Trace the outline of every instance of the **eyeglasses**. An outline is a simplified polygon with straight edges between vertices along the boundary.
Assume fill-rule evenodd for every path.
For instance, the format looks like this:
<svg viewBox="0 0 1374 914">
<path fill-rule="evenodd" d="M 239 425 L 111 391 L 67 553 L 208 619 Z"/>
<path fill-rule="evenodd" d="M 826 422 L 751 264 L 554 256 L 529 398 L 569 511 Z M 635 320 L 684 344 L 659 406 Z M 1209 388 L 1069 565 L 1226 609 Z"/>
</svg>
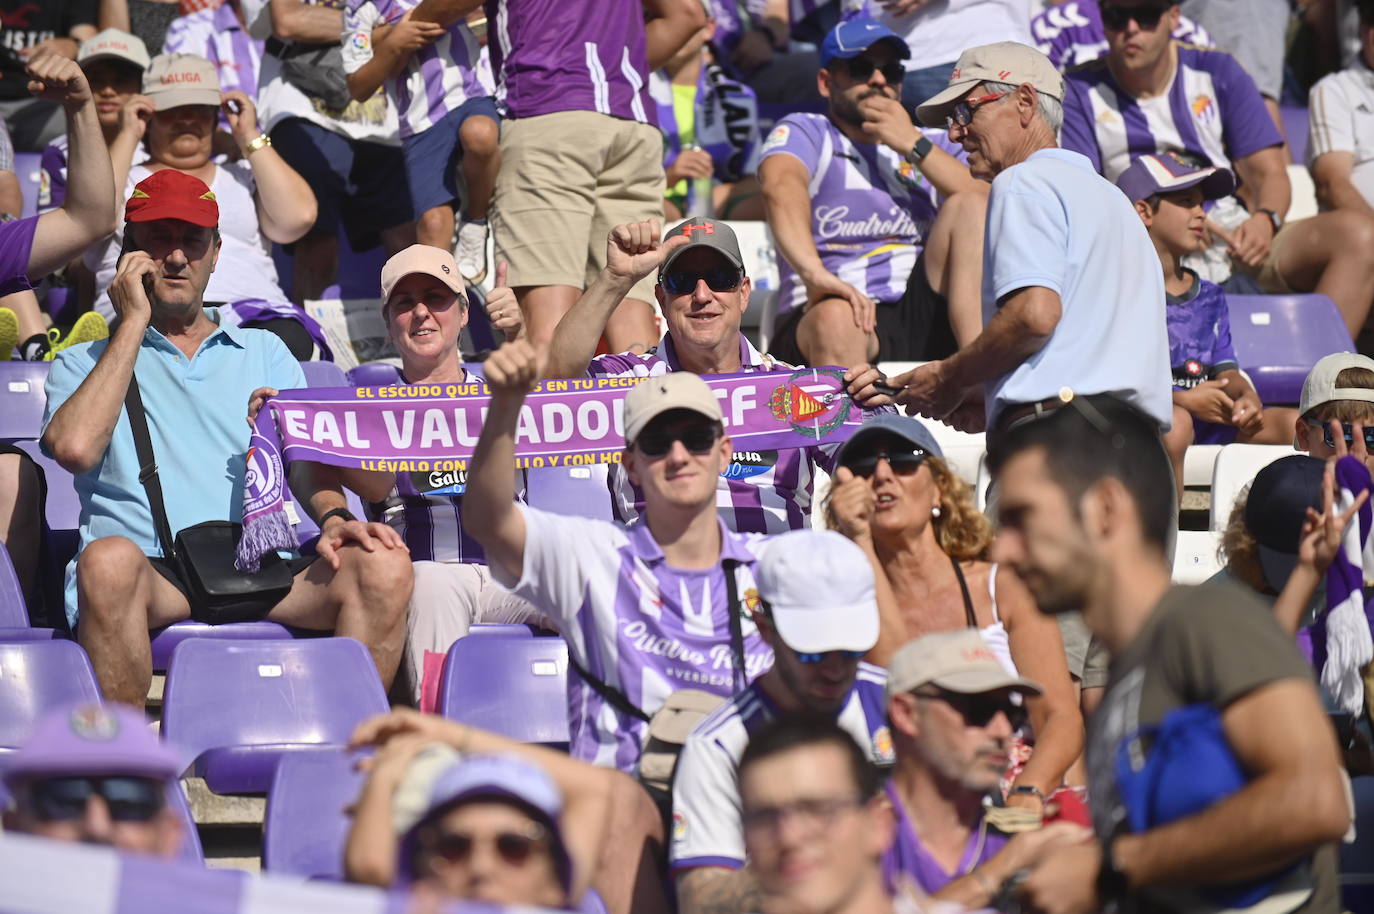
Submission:
<svg viewBox="0 0 1374 914">
<path fill-rule="evenodd" d="M 438 832 L 426 842 L 427 849 L 433 854 L 451 864 L 464 864 L 471 858 L 474 849 L 479 842 L 489 842 L 503 862 L 512 867 L 523 867 L 537 851 L 545 850 L 549 844 L 547 830 L 539 826 L 532 826 L 529 832 L 523 833 L 510 831 L 500 832 L 493 836 L 478 836 L 464 832 Z"/>
<path fill-rule="evenodd" d="M 844 797 L 823 797 L 805 798 L 774 806 L 765 806 L 745 811 L 742 820 L 745 830 L 757 833 L 776 833 L 785 819 L 791 818 L 808 831 L 816 831 L 832 825 L 844 811 L 861 807 L 865 801 L 856 796 Z"/>
<path fill-rule="evenodd" d="M 1155 5 L 1121 6 L 1107 4 L 1101 6 L 1100 11 L 1103 23 L 1106 28 L 1115 31 L 1124 30 L 1133 19 L 1141 30 L 1150 31 L 1157 27 L 1165 11 L 1162 7 Z"/>
<path fill-rule="evenodd" d="M 846 460 L 843 465 L 858 477 L 868 478 L 874 474 L 880 461 L 886 459 L 893 473 L 903 476 L 914 474 L 928 456 L 924 450 L 915 446 L 912 450 L 890 452 L 882 451 Z"/>
<path fill-rule="evenodd" d="M 674 442 L 680 441 L 691 454 L 701 456 L 710 452 L 720 436 L 720 430 L 714 425 L 694 425 L 672 431 L 648 431 L 641 433 L 634 444 L 645 457 L 656 458 L 665 456 L 671 449 Z"/>
<path fill-rule="evenodd" d="M 953 692 L 946 690 L 939 690 L 934 692 L 923 692 L 919 691 L 912 693 L 918 697 L 943 701 L 960 714 L 967 726 L 980 728 L 986 727 L 999 712 L 1005 715 L 1012 729 L 1019 730 L 1027 723 L 1027 713 L 1024 706 L 1013 703 L 1009 698 L 991 694 L 968 694 Z"/>
<path fill-rule="evenodd" d="M 905 66 L 899 61 L 895 61 L 879 66 L 872 60 L 862 56 L 846 59 L 845 64 L 849 78 L 857 82 L 868 82 L 876 70 L 882 74 L 886 83 L 890 85 L 900 86 L 904 79 L 905 73 Z"/>
<path fill-rule="evenodd" d="M 1332 429 L 1329 423 L 1322 423 L 1309 419 L 1307 421 L 1310 426 L 1322 429 L 1324 443 L 1329 448 L 1336 448 Z M 1362 427 L 1363 440 L 1368 449 L 1374 450 L 1374 423 Z M 1348 448 L 1353 445 L 1355 439 L 1353 425 L 1352 423 L 1341 423 L 1344 440 Z"/>
<path fill-rule="evenodd" d="M 55 777 L 37 781 L 28 788 L 29 806 L 38 818 L 46 822 L 69 821 L 83 817 L 90 797 L 97 794 L 103 799 L 113 820 L 120 822 L 148 822 L 164 808 L 166 800 L 164 785 L 155 779 L 132 776 L 113 777 Z"/>
<path fill-rule="evenodd" d="M 952 128 L 955 124 L 966 127 L 972 122 L 976 110 L 1007 95 L 1007 91 L 1002 91 L 968 98 L 956 104 L 952 110 L 951 115 L 946 118 L 947 128 Z"/>
<path fill-rule="evenodd" d="M 829 657 L 837 656 L 846 661 L 856 661 L 862 659 L 866 652 L 862 651 L 837 650 L 820 653 L 806 653 L 794 652 L 798 661 L 804 664 L 819 664 Z"/>
<path fill-rule="evenodd" d="M 674 269 L 667 272 L 661 277 L 661 285 L 670 293 L 676 295 L 689 294 L 695 290 L 699 281 L 704 280 L 710 289 L 717 292 L 733 291 L 739 288 L 743 280 L 743 273 L 739 268 L 732 266 L 720 266 L 701 270 Z"/>
</svg>

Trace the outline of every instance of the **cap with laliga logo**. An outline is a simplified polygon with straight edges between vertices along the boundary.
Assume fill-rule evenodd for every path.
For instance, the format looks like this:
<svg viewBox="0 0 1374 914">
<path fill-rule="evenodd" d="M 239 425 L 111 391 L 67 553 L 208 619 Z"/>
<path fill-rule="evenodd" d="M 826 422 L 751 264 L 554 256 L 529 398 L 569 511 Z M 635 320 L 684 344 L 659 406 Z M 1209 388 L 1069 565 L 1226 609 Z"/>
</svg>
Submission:
<svg viewBox="0 0 1374 914">
<path fill-rule="evenodd" d="M 143 93 L 153 101 L 155 110 L 160 111 L 188 105 L 205 105 L 217 107 L 221 104 L 221 85 L 214 65 L 202 56 L 185 53 L 161 54 L 153 58 L 144 74 Z"/>
<path fill-rule="evenodd" d="M 671 252 L 660 267 L 658 275 L 661 279 L 678 257 L 688 251 L 708 247 L 718 252 L 744 274 L 745 268 L 735 233 L 727 223 L 696 216 L 677 225 L 664 236 L 664 242 L 683 235 L 688 236 L 689 242 Z"/>
<path fill-rule="evenodd" d="M 140 38 L 127 32 L 111 28 L 102 31 L 82 44 L 79 50 L 77 60 L 82 66 L 104 59 L 112 59 L 122 61 L 136 66 L 141 70 L 146 70 L 150 64 L 150 59 L 144 43 Z"/>
<path fill-rule="evenodd" d="M 387 301 L 396 285 L 407 276 L 415 274 L 429 275 L 441 281 L 453 292 L 464 295 L 465 286 L 452 255 L 448 250 L 424 244 L 414 244 L 392 256 L 383 266 L 380 280 L 382 302 Z"/>
<path fill-rule="evenodd" d="M 967 49 L 961 54 L 951 74 L 948 87 L 918 106 L 916 112 L 918 120 L 927 126 L 942 126 L 953 107 L 970 91 L 983 82 L 996 82 L 1017 85 L 1030 84 L 1039 92 L 1061 101 L 1064 97 L 1064 79 L 1048 58 L 1035 48 L 1013 41 L 1006 41 Z"/>
</svg>

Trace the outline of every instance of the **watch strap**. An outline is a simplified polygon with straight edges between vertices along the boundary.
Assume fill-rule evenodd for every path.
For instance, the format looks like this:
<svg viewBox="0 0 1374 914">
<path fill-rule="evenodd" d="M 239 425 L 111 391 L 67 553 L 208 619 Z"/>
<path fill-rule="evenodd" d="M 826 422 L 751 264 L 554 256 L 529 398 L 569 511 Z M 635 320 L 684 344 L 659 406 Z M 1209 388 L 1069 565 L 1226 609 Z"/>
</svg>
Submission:
<svg viewBox="0 0 1374 914">
<path fill-rule="evenodd" d="M 1276 212 L 1270 209 L 1265 208 L 1261 208 L 1257 211 L 1267 215 L 1276 234 L 1282 227 L 1283 223 L 1282 217 Z"/>
<path fill-rule="evenodd" d="M 931 151 L 933 147 L 933 142 L 923 134 L 921 134 L 906 157 L 910 161 L 914 164 L 919 164 Z"/>
<path fill-rule="evenodd" d="M 336 516 L 340 517 L 346 522 L 353 521 L 357 519 L 347 508 L 339 507 L 327 512 L 319 519 L 318 526 L 322 529 L 329 518 Z"/>
</svg>

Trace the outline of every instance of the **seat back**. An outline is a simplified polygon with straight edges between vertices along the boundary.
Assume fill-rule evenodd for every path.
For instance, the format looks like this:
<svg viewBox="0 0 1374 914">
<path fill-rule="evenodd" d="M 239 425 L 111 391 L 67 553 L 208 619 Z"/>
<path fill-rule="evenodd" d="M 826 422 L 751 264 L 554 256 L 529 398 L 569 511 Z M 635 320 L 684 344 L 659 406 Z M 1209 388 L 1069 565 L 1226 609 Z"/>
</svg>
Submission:
<svg viewBox="0 0 1374 914">
<path fill-rule="evenodd" d="M 524 742 L 566 746 L 569 741 L 567 710 L 567 646 L 561 637 L 495 637 L 486 635 L 462 637 L 451 647 L 444 662 L 437 710 L 444 716 Z"/>
<path fill-rule="evenodd" d="M 1172 582 L 1179 584 L 1201 584 L 1223 568 L 1218 555 L 1219 534 L 1209 531 L 1179 530 L 1177 534 L 1172 572 Z"/>
<path fill-rule="evenodd" d="M 162 728 L 164 737 L 184 749 L 192 759 L 216 748 L 316 744 L 346 744 L 355 726 L 369 716 L 389 711 L 389 704 L 372 659 L 361 643 L 349 638 L 333 637 L 315 639 L 250 641 L 195 638 L 184 641 L 173 651 L 165 685 Z"/>
<path fill-rule="evenodd" d="M 559 467 L 530 470 L 528 474 L 527 502 L 533 507 L 561 514 L 608 520 L 613 518 L 610 492 L 608 486 L 608 466 L 604 465 Z"/>
<path fill-rule="evenodd" d="M 283 640 L 292 638 L 292 632 L 280 624 L 264 620 L 210 625 L 205 623 L 188 620 L 170 625 L 151 633 L 152 667 L 155 672 L 167 671 L 174 649 L 183 642 L 192 638 L 211 638 L 223 640 Z"/>
<path fill-rule="evenodd" d="M 38 717 L 53 708 L 82 701 L 100 700 L 101 694 L 90 662 L 84 650 L 73 641 L 49 639 L 32 641 L 0 643 L 0 747 L 14 748 L 24 743 Z"/>
<path fill-rule="evenodd" d="M 1291 447 L 1280 445 L 1233 444 L 1224 446 L 1219 452 L 1214 466 L 1211 491 L 1210 530 L 1217 534 L 1224 531 L 1237 498 L 1243 488 L 1249 485 L 1259 471 L 1272 462 L 1295 453 Z"/>
<path fill-rule="evenodd" d="M 1280 107 L 1280 118 L 1293 163 L 1305 167 L 1309 133 L 1309 113 L 1307 107 L 1286 105 Z"/>
<path fill-rule="evenodd" d="M 346 375 L 348 382 L 354 387 L 375 387 L 390 386 L 399 383 L 401 376 L 399 368 L 388 362 L 368 362 L 356 366 L 348 371 Z"/>
<path fill-rule="evenodd" d="M 39 443 L 33 439 L 14 442 L 16 446 L 30 456 L 43 470 L 47 492 L 44 515 L 48 528 L 53 531 L 78 531 L 80 526 L 81 506 L 73 475 L 54 460 L 42 453 Z"/>
<path fill-rule="evenodd" d="M 355 758 L 341 749 L 330 748 L 284 756 L 276 770 L 267 802 L 264 824 L 263 868 L 270 872 L 293 875 L 311 879 L 342 881 L 344 847 L 352 820 L 344 809 L 357 798 L 364 779 L 363 773 L 354 769 Z"/>
<path fill-rule="evenodd" d="M 27 609 L 14 568 L 7 549 L 0 545 L 0 627 L 23 628 L 30 625 Z"/>
<path fill-rule="evenodd" d="M 14 441 L 24 439 L 37 439 L 42 430 L 42 419 L 46 401 L 44 386 L 51 362 L 0 361 L 0 441 Z"/>
<path fill-rule="evenodd" d="M 1265 405 L 1298 405 L 1303 381 L 1318 360 L 1331 353 L 1356 350 L 1341 315 L 1331 298 L 1318 294 L 1250 296 L 1227 295 L 1232 336 L 1240 366 L 1251 378 Z"/>
<path fill-rule="evenodd" d="M 303 361 L 299 363 L 306 378 L 307 386 L 312 388 L 343 387 L 351 386 L 342 368 L 333 362 L 325 361 Z"/>
</svg>

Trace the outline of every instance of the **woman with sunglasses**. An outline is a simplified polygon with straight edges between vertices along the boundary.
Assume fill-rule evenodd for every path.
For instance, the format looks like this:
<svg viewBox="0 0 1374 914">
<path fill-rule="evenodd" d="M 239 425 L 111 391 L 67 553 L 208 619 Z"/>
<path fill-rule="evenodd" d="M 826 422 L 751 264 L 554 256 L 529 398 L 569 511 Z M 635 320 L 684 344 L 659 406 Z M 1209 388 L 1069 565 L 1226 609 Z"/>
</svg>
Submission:
<svg viewBox="0 0 1374 914">
<path fill-rule="evenodd" d="M 1018 747 L 1009 794 L 1008 803 L 1039 812 L 1083 747 L 1083 727 L 1068 673 L 1063 644 L 1055 620 L 1041 614 L 1015 573 L 985 560 L 993 538 L 990 524 L 975 506 L 970 489 L 944 462 L 938 443 L 918 420 L 900 416 L 883 416 L 862 427 L 840 450 L 835 480 L 826 505 L 828 523 L 865 549 L 877 572 L 882 633 L 869 659 L 884 666 L 899 647 L 920 635 L 963 628 L 977 628 L 1009 673 L 1030 677 L 1043 685 L 1043 695 L 1027 699 L 1034 752 Z"/>
</svg>

